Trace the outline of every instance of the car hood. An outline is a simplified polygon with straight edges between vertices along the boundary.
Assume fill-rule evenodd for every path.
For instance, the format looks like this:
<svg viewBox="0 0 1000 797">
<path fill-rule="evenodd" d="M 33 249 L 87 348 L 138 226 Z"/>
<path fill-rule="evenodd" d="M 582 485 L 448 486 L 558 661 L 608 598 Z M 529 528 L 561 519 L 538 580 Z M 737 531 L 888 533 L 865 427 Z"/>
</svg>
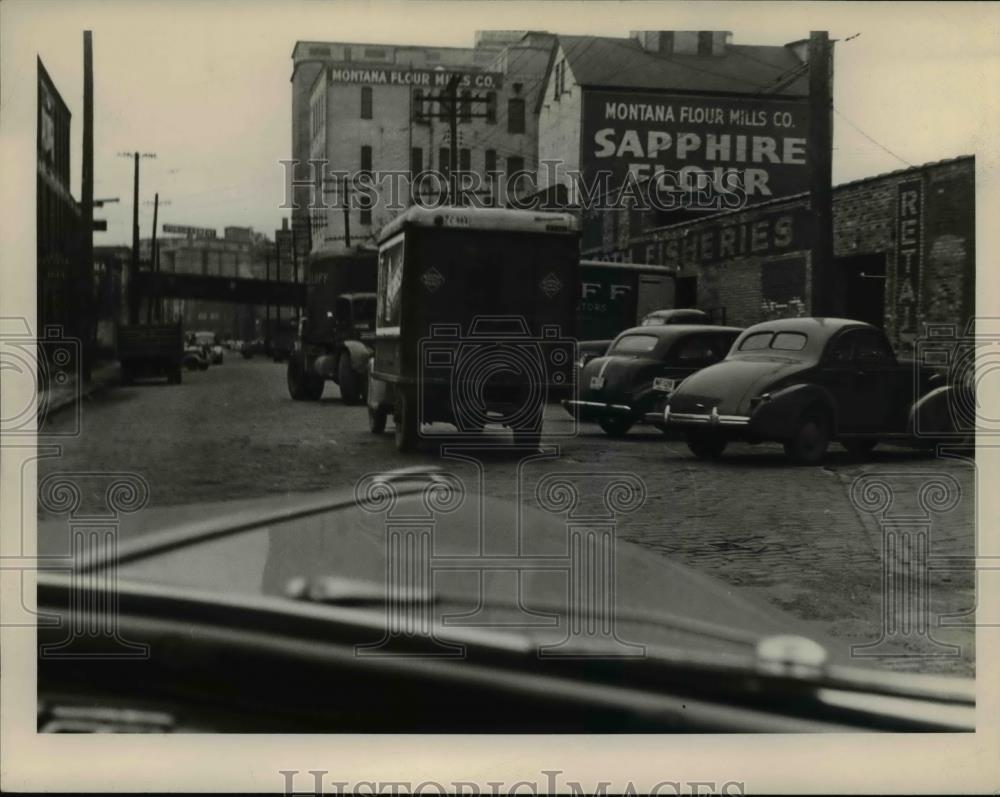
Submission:
<svg viewBox="0 0 1000 797">
<path fill-rule="evenodd" d="M 332 582 L 343 592 L 376 597 L 371 606 L 384 613 L 388 550 L 399 550 L 390 517 L 426 513 L 423 495 L 400 496 L 391 510 L 358 507 L 349 494 L 342 504 L 302 513 L 301 506 L 318 506 L 328 498 L 306 495 L 155 509 L 121 518 L 118 577 L 121 587 L 136 583 L 231 597 L 287 599 L 290 606 L 302 604 L 289 597 L 292 584 Z M 471 497 L 428 524 L 436 564 L 431 582 L 438 599 L 433 608 L 435 619 L 468 613 L 471 623 L 492 632 L 554 644 L 566 639 L 571 604 L 573 545 L 565 516 L 519 506 L 510 500 Z M 798 633 L 826 647 L 831 661 L 849 661 L 846 643 L 833 643 L 818 624 L 803 622 L 760 601 L 740 590 L 610 534 L 585 545 L 595 554 L 605 546 L 609 593 L 586 582 L 595 592 L 591 606 L 612 607 L 603 625 L 615 633 L 597 642 L 616 645 L 614 638 L 635 645 L 677 649 L 694 654 L 753 656 L 756 643 L 767 637 Z M 526 566 L 491 569 L 484 555 L 519 562 L 518 551 Z M 255 517 L 259 527 L 233 532 L 224 531 Z M 49 540 L 47 553 L 56 554 L 52 533 L 41 533 L 38 540 Z M 533 562 L 546 561 L 546 569 L 531 566 Z"/>
<path fill-rule="evenodd" d="M 700 413 L 709 411 L 716 406 L 720 414 L 748 414 L 750 398 L 777 387 L 786 380 L 810 368 L 810 363 L 778 357 L 737 357 L 714 364 L 688 377 L 671 396 L 670 405 L 671 412 Z"/>
</svg>

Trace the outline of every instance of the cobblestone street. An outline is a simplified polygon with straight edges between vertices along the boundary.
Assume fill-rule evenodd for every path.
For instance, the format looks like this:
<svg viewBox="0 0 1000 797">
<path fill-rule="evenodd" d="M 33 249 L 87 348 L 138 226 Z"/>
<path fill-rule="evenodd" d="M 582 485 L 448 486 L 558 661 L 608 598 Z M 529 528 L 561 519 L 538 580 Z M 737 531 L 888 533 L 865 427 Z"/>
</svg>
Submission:
<svg viewBox="0 0 1000 797">
<path fill-rule="evenodd" d="M 557 471 L 576 475 L 634 473 L 645 482 L 647 495 L 641 509 L 617 518 L 617 536 L 658 555 L 684 563 L 821 626 L 828 635 L 847 644 L 873 643 L 879 640 L 883 607 L 883 532 L 876 515 L 857 508 L 851 498 L 851 486 L 860 476 L 876 475 L 898 493 L 899 503 L 914 503 L 914 484 L 938 474 L 961 489 L 956 507 L 932 518 L 930 556 L 971 555 L 974 543 L 975 471 L 970 462 L 938 459 L 903 448 L 878 447 L 868 463 L 859 463 L 834 445 L 825 466 L 813 468 L 788 465 L 779 446 L 732 445 L 721 462 L 697 461 L 681 441 L 668 441 L 656 430 L 640 427 L 621 440 L 610 439 L 595 426 L 583 425 L 576 435 L 556 440 L 561 455 L 537 458 L 523 464 L 522 496 L 531 504 L 538 478 Z M 58 444 L 58 454 L 41 459 L 38 478 L 57 472 L 134 472 L 150 483 L 150 507 L 214 503 L 225 500 L 350 487 L 364 474 L 423 464 L 439 464 L 461 476 L 468 490 L 475 488 L 478 469 L 467 461 L 442 460 L 435 445 L 425 444 L 417 454 L 398 455 L 389 432 L 376 438 L 367 429 L 366 408 L 342 406 L 335 385 L 328 383 L 321 402 L 292 402 L 285 389 L 284 366 L 260 359 L 245 361 L 228 354 L 224 365 L 185 374 L 183 385 L 149 384 L 118 388 L 83 404 L 81 435 L 59 438 L 73 423 L 72 413 L 63 413 L 50 420 L 38 442 Z M 961 657 L 873 659 L 871 663 L 903 669 L 971 674 L 974 667 L 971 629 L 933 629 L 939 616 L 970 611 L 974 607 L 972 575 L 963 573 L 930 574 L 931 626 L 936 640 L 962 645 Z M 481 457 L 484 492 L 513 499 L 518 491 L 518 459 L 496 454 Z M 554 404 L 547 414 L 547 432 L 571 433 L 572 420 Z M 103 499 L 96 488 L 83 499 L 92 507 Z"/>
</svg>

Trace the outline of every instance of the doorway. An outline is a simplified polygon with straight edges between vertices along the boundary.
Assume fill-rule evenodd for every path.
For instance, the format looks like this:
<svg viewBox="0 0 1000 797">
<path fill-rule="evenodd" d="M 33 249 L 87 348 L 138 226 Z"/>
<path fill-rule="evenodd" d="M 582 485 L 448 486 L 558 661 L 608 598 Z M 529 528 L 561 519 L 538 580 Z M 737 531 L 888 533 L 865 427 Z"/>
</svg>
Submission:
<svg viewBox="0 0 1000 797">
<path fill-rule="evenodd" d="M 845 317 L 864 322 L 883 329 L 885 322 L 886 257 L 884 253 L 876 253 L 837 259 L 840 272 L 844 280 L 845 292 Z"/>
<path fill-rule="evenodd" d="M 676 278 L 675 299 L 675 309 L 697 308 L 697 276 L 690 276 Z"/>
</svg>

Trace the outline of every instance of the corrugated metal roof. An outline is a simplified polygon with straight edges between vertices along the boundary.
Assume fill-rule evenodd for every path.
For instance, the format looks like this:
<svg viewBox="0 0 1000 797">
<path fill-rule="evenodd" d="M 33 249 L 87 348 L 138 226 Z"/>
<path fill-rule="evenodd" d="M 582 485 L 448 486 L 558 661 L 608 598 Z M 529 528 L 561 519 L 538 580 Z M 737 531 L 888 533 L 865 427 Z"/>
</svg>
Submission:
<svg viewBox="0 0 1000 797">
<path fill-rule="evenodd" d="M 577 83 L 583 86 L 707 92 L 733 94 L 753 94 L 759 92 L 772 92 L 783 80 L 795 76 L 789 85 L 774 92 L 775 96 L 807 97 L 808 79 L 805 73 L 796 75 L 796 70 L 804 65 L 790 48 L 779 46 L 727 45 L 725 55 L 710 56 L 680 55 L 662 56 L 645 51 L 636 39 L 588 36 L 560 36 L 559 40 Z"/>
</svg>

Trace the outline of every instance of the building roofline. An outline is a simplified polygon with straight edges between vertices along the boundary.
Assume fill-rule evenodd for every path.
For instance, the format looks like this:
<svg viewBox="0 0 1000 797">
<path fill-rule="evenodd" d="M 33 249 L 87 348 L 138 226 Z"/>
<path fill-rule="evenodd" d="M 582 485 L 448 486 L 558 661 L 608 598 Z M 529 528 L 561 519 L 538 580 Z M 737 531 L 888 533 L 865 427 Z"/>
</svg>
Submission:
<svg viewBox="0 0 1000 797">
<path fill-rule="evenodd" d="M 467 46 L 419 44 L 381 43 L 374 42 L 317 40 L 296 40 L 290 57 L 294 59 L 296 51 L 300 45 L 335 46 L 351 46 L 383 48 L 398 50 L 434 50 L 457 51 L 468 51 L 473 52 L 486 50 L 503 49 L 500 45 L 496 47 L 484 46 Z"/>
<path fill-rule="evenodd" d="M 717 219 L 785 204 L 792 204 L 809 200 L 809 192 L 799 192 L 736 209 L 727 210 L 707 215 L 701 218 L 688 220 L 667 225 L 662 225 L 645 230 L 635 237 L 639 239 L 656 232 L 687 227 L 702 223 L 707 219 Z M 975 155 L 962 155 L 869 176 L 838 184 L 832 187 L 832 192 L 839 192 L 859 185 L 919 171 L 923 171 L 942 166 L 967 160 L 975 160 Z"/>
</svg>

